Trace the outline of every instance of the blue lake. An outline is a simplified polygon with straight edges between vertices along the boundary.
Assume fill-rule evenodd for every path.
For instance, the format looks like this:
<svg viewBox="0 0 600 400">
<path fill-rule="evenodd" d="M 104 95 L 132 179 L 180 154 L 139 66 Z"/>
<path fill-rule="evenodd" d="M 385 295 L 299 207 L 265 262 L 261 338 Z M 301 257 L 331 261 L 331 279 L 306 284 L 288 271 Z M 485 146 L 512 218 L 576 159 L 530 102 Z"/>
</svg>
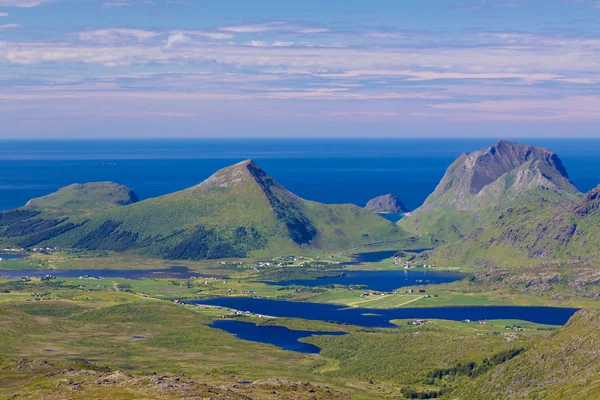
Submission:
<svg viewBox="0 0 600 400">
<path fill-rule="evenodd" d="M 400 288 L 409 286 L 448 283 L 463 279 L 465 275 L 460 273 L 428 270 L 392 270 L 376 271 L 359 270 L 355 271 L 339 271 L 345 273 L 341 276 L 320 278 L 315 280 L 293 280 L 274 282 L 268 282 L 268 284 L 275 285 L 288 286 L 295 285 L 312 287 L 333 285 L 356 286 L 362 285 L 369 289 L 379 291 L 384 291 L 388 292 Z"/>
<path fill-rule="evenodd" d="M 20 254 L 8 253 L 10 254 L 0 253 L 0 258 L 5 260 L 12 259 L 19 259 L 27 257 L 25 256 L 27 255 Z"/>
<path fill-rule="evenodd" d="M 514 319 L 543 324 L 562 325 L 578 310 L 573 308 L 534 307 L 524 306 L 475 306 L 453 307 L 411 308 L 382 309 L 352 308 L 329 304 L 282 301 L 243 297 L 224 297 L 207 300 L 195 301 L 190 303 L 220 306 L 253 313 L 278 317 L 297 318 L 351 324 L 366 327 L 396 327 L 389 321 L 395 319 L 442 319 L 459 321 L 467 319 L 474 320 Z"/>
<path fill-rule="evenodd" d="M 209 276 L 197 273 L 185 267 L 173 267 L 165 269 L 145 270 L 118 270 L 114 269 L 62 270 L 41 270 L 37 269 L 17 270 L 4 270 L 0 269 L 0 276 L 10 279 L 19 278 L 24 276 L 33 277 L 40 277 L 50 275 L 58 277 L 75 278 L 85 276 L 91 277 L 110 278 L 138 279 L 149 278 L 164 278 L 187 279 L 193 276 L 202 277 L 209 277 Z"/>
<path fill-rule="evenodd" d="M 241 339 L 251 341 L 271 344 L 286 350 L 294 351 L 309 354 L 319 354 L 320 348 L 312 344 L 300 342 L 299 339 L 317 335 L 334 335 L 338 336 L 346 334 L 342 332 L 315 332 L 309 331 L 293 330 L 280 326 L 271 326 L 257 325 L 253 323 L 233 320 L 217 320 L 208 326 L 213 328 L 217 328 L 232 334 Z"/>
</svg>

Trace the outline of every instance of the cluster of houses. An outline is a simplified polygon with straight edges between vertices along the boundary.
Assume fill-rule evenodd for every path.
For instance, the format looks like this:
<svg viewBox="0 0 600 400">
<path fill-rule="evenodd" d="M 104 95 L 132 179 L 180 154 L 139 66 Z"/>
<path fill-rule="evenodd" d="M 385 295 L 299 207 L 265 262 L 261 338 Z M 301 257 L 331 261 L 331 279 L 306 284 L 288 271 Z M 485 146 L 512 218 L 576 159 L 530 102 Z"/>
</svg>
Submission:
<svg viewBox="0 0 600 400">
<path fill-rule="evenodd" d="M 100 280 L 101 278 L 97 276 L 96 276 L 82 275 L 84 276 L 79 276 L 79 278 L 77 279 L 83 280 L 83 279 Z"/>
<path fill-rule="evenodd" d="M 214 309 L 222 311 L 228 311 L 237 316 L 255 316 L 259 318 L 276 318 L 276 317 L 253 313 L 249 311 L 242 311 L 230 308 L 219 306 L 196 304 L 196 306 L 200 307 L 204 310 L 210 309 Z M 180 301 L 175 299 L 174 304 L 184 304 Z"/>
<path fill-rule="evenodd" d="M 520 325 L 508 325 L 510 326 L 505 326 L 505 329 L 508 330 L 513 330 L 519 332 L 520 332 L 524 331 L 524 327 L 523 329 Z"/>
<path fill-rule="evenodd" d="M 410 324 L 419 326 L 423 325 L 427 325 L 431 323 L 431 321 L 427 320 L 422 320 L 418 319 L 411 322 Z"/>
<path fill-rule="evenodd" d="M 35 247 L 37 248 L 32 248 L 31 251 L 37 253 L 42 253 L 46 254 L 58 251 L 60 249 L 56 247 L 41 247 L 39 248 Z"/>
<path fill-rule="evenodd" d="M 469 323 L 476 322 L 482 325 L 485 324 L 486 324 L 486 320 L 483 320 L 473 321 L 469 319 L 465 319 L 465 320 L 460 321 L 464 323 Z"/>
<path fill-rule="evenodd" d="M 426 293 L 426 290 L 424 289 L 407 289 L 402 292 L 406 294 L 423 293 Z M 401 293 L 399 290 L 394 290 L 393 294 L 397 294 Z"/>
<path fill-rule="evenodd" d="M 380 296 L 384 296 L 388 293 L 382 292 L 378 292 L 375 291 L 371 292 L 364 292 L 359 296 L 365 298 L 363 297 L 375 296 L 379 295 Z"/>
<path fill-rule="evenodd" d="M 397 265 L 403 265 L 404 269 L 409 269 L 417 267 L 421 267 L 426 269 L 435 268 L 436 268 L 436 264 L 428 264 L 416 265 L 416 261 L 412 260 L 408 260 L 403 262 L 403 258 L 397 256 L 395 257 L 394 258 L 394 264 Z"/>
<path fill-rule="evenodd" d="M 5 248 L 1 251 L 7 253 L 12 253 L 16 252 L 21 253 L 25 251 L 25 249 L 23 248 L 19 249 L 9 248 Z"/>
</svg>

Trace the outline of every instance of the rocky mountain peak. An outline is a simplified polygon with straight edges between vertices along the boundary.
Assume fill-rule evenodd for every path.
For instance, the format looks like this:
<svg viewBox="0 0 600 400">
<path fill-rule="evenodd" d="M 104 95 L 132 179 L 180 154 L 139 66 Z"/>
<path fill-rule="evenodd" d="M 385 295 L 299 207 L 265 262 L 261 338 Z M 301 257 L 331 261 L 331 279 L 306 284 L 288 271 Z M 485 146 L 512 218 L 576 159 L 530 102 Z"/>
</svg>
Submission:
<svg viewBox="0 0 600 400">
<path fill-rule="evenodd" d="M 234 188 L 242 188 L 250 184 L 258 184 L 262 187 L 267 186 L 275 186 L 283 188 L 252 160 L 248 159 L 224 168 L 218 171 L 210 177 L 198 185 L 192 188 L 194 190 L 204 190 Z"/>
<path fill-rule="evenodd" d="M 550 168 L 559 175 L 568 180 L 568 174 L 559 157 L 549 149 L 536 147 L 530 145 L 517 143 L 508 141 L 501 141 L 489 147 L 468 155 L 465 163 L 467 170 L 466 172 L 470 175 L 469 190 L 472 194 L 477 194 L 487 185 L 493 182 L 508 172 L 517 168 L 522 165 L 533 161 L 537 161 Z"/>
<path fill-rule="evenodd" d="M 441 207 L 451 206 L 464 210 L 471 210 L 489 205 L 494 205 L 505 199 L 513 199 L 531 193 L 535 190 L 541 189 L 574 195 L 579 192 L 569 180 L 568 174 L 559 157 L 549 149 L 507 141 L 501 141 L 493 145 L 469 154 L 462 154 L 449 168 L 434 193 L 430 196 L 419 210 L 431 210 Z"/>
<path fill-rule="evenodd" d="M 376 197 L 368 201 L 368 202 L 364 208 L 367 210 L 378 213 L 403 213 L 408 211 L 399 198 L 392 194 L 387 194 L 385 195 Z"/>
</svg>

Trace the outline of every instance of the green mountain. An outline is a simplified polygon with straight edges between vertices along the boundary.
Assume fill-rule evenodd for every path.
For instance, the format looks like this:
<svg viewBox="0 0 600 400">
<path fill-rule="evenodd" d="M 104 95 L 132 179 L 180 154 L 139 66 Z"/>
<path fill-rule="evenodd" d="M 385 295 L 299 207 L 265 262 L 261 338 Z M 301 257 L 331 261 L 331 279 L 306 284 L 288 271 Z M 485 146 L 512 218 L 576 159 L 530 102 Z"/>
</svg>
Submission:
<svg viewBox="0 0 600 400">
<path fill-rule="evenodd" d="M 501 141 L 494 145 L 469 154 L 462 154 L 448 169 L 433 193 L 429 196 L 421 207 L 399 222 L 400 227 L 421 234 L 432 234 L 444 241 L 451 241 L 459 239 L 476 228 L 482 227 L 494 219 L 505 209 L 532 201 L 546 201 L 560 204 L 570 202 L 580 193 L 570 181 L 567 173 L 559 157 L 550 150 L 513 142 Z"/>
<path fill-rule="evenodd" d="M 73 228 L 75 224 L 71 220 L 79 220 L 92 214 L 128 205 L 137 202 L 137 197 L 128 187 L 109 182 L 97 182 L 99 183 L 76 184 L 65 187 L 56 192 L 46 196 L 30 200 L 25 207 L 0 213 L 0 240 L 8 245 L 20 245 L 27 247 L 31 244 L 38 243 L 52 236 Z"/>
<path fill-rule="evenodd" d="M 4 235 L 21 247 L 42 246 L 56 246 L 64 248 L 97 249 L 129 252 L 170 259 L 206 259 L 287 254 L 296 252 L 340 251 L 371 243 L 409 240 L 409 235 L 387 220 L 353 205 L 326 205 L 302 199 L 287 190 L 270 177 L 250 159 L 219 171 L 197 186 L 175 193 L 87 215 L 71 216 L 42 230 L 15 235 Z M 12 212 L 12 218 L 24 224 L 32 217 L 34 204 Z M 0 228 L 4 225 L 0 216 Z"/>
<path fill-rule="evenodd" d="M 598 234 L 600 223 L 600 186 L 568 204 L 558 204 L 541 200 L 510 208 L 501 213 L 496 219 L 484 228 L 473 231 L 462 241 L 438 248 L 435 253 L 435 258 L 446 264 L 465 265 L 497 263 L 501 261 L 506 264 L 537 259 L 587 260 L 594 261 L 600 258 L 600 238 Z"/>
<path fill-rule="evenodd" d="M 33 199 L 28 202 L 26 206 L 32 209 L 38 210 L 47 214 L 72 216 L 77 215 L 89 214 L 95 212 L 107 210 L 135 203 L 138 199 L 134 192 L 125 186 L 109 182 L 94 182 L 96 183 L 76 184 L 70 185 L 60 189 L 56 192 L 42 197 Z"/>
<path fill-rule="evenodd" d="M 600 399 L 600 336 L 598 332 L 600 328 L 600 310 L 583 310 L 576 313 L 563 328 L 554 335 L 476 379 L 447 397 L 454 399 L 547 399 Z"/>
</svg>

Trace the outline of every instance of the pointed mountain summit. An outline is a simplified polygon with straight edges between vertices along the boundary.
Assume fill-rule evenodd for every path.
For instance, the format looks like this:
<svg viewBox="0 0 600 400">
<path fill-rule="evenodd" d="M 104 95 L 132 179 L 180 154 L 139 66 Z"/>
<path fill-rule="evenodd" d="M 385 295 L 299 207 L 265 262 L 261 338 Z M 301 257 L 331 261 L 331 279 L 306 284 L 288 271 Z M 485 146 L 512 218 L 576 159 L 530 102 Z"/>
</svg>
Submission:
<svg viewBox="0 0 600 400">
<path fill-rule="evenodd" d="M 194 260 L 279 255 L 343 250 L 377 242 L 409 240 L 411 236 L 387 220 L 353 205 L 327 205 L 302 199 L 283 187 L 251 160 L 246 160 L 218 171 L 200 184 L 178 192 L 85 216 L 73 216 L 46 230 L 39 230 L 31 234 L 21 231 L 22 235 L 5 235 L 14 243 L 22 247 L 45 245 L 79 249 L 123 251 L 170 259 L 190 259 Z M 13 222 L 26 225 L 29 215 L 14 215 Z M 2 219 L 0 214 L 0 229 L 2 229 Z"/>
<path fill-rule="evenodd" d="M 435 190 L 426 200 L 423 205 L 413 212 L 411 216 L 400 221 L 399 225 L 408 230 L 423 234 L 428 232 L 438 236 L 441 240 L 448 241 L 459 239 L 472 230 L 484 226 L 496 217 L 501 209 L 532 201 L 542 200 L 557 204 L 568 204 L 579 196 L 579 190 L 570 182 L 567 172 L 558 156 L 550 150 L 529 145 L 505 141 L 501 141 L 494 145 L 469 154 L 464 153 L 450 166 Z"/>
<path fill-rule="evenodd" d="M 369 211 L 377 213 L 404 213 L 408 211 L 399 198 L 392 194 L 387 194 L 385 195 L 376 197 L 368 201 L 368 202 L 364 208 Z"/>
</svg>

